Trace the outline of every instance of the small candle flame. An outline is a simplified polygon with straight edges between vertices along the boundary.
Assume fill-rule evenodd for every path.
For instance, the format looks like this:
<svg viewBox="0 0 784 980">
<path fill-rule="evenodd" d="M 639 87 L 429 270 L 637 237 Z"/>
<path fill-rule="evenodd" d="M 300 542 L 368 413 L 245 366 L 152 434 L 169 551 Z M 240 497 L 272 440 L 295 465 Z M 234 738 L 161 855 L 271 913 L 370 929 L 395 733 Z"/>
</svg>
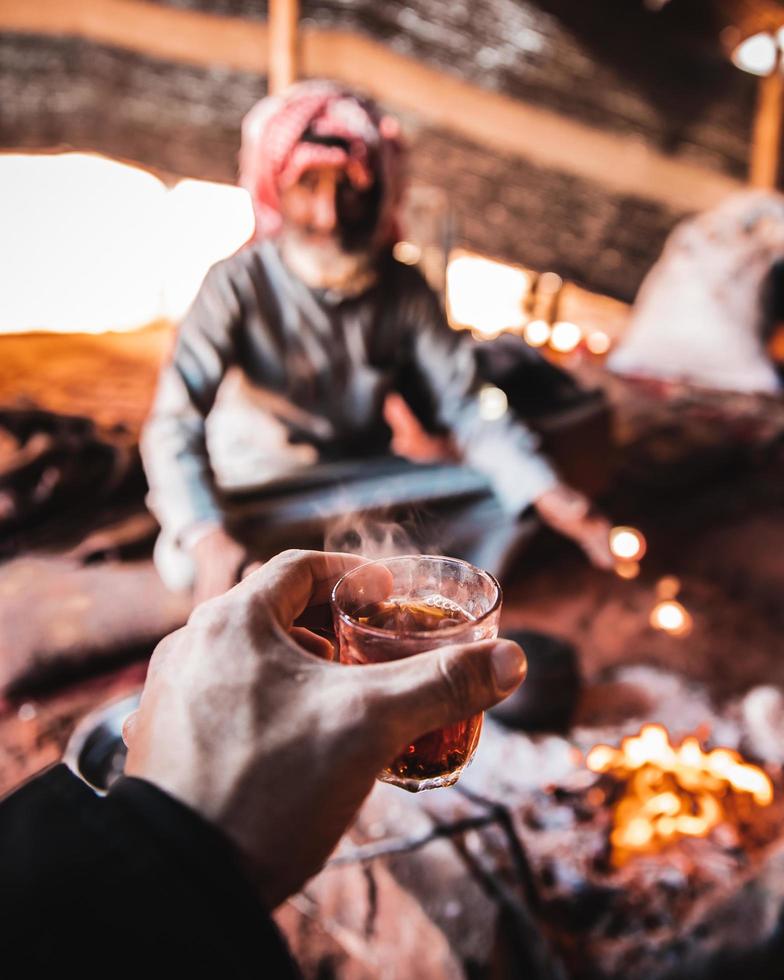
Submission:
<svg viewBox="0 0 784 980">
<path fill-rule="evenodd" d="M 540 347 L 546 344 L 550 338 L 551 332 L 551 327 L 544 319 L 536 319 L 528 322 L 525 327 L 523 333 L 524 339 L 529 346 L 536 347 Z"/>
<path fill-rule="evenodd" d="M 613 527 L 610 533 L 610 549 L 614 557 L 623 562 L 632 562 L 641 560 L 647 549 L 646 541 L 642 533 L 633 527 L 623 526 Z"/>
<path fill-rule="evenodd" d="M 664 599 L 656 604 L 651 612 L 649 621 L 652 627 L 675 636 L 687 635 L 692 629 L 692 617 L 681 603 L 673 599 Z"/>
<path fill-rule="evenodd" d="M 586 345 L 589 351 L 595 355 L 599 356 L 608 352 L 611 346 L 611 339 L 604 331 L 596 330 L 588 334 L 586 341 Z"/>
<path fill-rule="evenodd" d="M 479 392 L 479 414 L 482 419 L 488 421 L 495 421 L 503 417 L 506 413 L 508 409 L 508 400 L 504 391 L 493 385 L 484 385 Z"/>
<path fill-rule="evenodd" d="M 656 588 L 657 597 L 664 600 L 675 599 L 682 587 L 680 579 L 673 575 L 663 576 L 657 583 Z"/>
<path fill-rule="evenodd" d="M 562 353 L 568 353 L 574 350 L 579 344 L 582 338 L 582 330 L 578 325 L 568 321 L 560 321 L 553 326 L 550 338 L 550 345 L 553 350 Z"/>
</svg>

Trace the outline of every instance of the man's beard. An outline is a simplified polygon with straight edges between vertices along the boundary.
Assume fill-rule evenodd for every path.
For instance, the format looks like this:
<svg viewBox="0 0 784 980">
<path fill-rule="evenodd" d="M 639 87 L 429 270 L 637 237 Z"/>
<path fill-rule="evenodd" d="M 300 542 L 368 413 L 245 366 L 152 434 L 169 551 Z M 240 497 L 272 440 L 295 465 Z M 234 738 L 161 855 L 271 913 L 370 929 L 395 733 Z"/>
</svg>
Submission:
<svg viewBox="0 0 784 980">
<path fill-rule="evenodd" d="M 356 295 L 368 288 L 376 279 L 375 263 L 376 253 L 370 246 L 353 252 L 345 250 L 337 236 L 330 236 L 318 241 L 311 240 L 298 228 L 284 227 L 279 237 L 280 253 L 287 267 L 311 289 L 328 289 L 348 295 Z"/>
</svg>

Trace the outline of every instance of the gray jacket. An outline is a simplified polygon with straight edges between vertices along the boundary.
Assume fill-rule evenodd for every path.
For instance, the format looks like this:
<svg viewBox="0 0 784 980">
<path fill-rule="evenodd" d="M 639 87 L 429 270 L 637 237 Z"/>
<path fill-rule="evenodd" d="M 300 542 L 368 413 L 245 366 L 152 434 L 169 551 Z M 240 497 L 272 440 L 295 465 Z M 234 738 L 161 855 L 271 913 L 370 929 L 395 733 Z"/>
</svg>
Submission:
<svg viewBox="0 0 784 980">
<path fill-rule="evenodd" d="M 142 434 L 141 451 L 150 487 L 149 504 L 167 534 L 177 540 L 194 525 L 222 521 L 219 493 L 208 454 L 205 422 L 227 370 L 239 367 L 260 395 L 264 409 L 278 427 L 283 426 L 292 452 L 292 469 L 302 457 L 303 443 L 316 448 L 319 459 L 328 460 L 377 455 L 388 450 L 391 433 L 381 414 L 385 398 L 392 389 L 401 392 L 427 428 L 449 430 L 468 465 L 487 475 L 506 512 L 517 514 L 558 481 L 553 469 L 537 450 L 537 438 L 510 413 L 495 421 L 482 420 L 476 395 L 478 384 L 471 345 L 465 336 L 449 328 L 437 298 L 418 270 L 383 255 L 376 284 L 360 295 L 350 298 L 308 288 L 287 270 L 272 242 L 254 243 L 212 267 L 181 326 L 172 359 L 162 371 L 154 406 Z"/>
</svg>

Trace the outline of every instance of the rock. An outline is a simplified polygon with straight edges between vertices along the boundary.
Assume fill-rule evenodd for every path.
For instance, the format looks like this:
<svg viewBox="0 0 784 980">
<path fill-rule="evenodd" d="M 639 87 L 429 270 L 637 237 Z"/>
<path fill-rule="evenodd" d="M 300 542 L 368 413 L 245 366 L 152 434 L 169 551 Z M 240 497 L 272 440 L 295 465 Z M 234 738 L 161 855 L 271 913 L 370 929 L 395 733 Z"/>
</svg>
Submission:
<svg viewBox="0 0 784 980">
<path fill-rule="evenodd" d="M 772 686 L 759 686 L 750 691 L 741 702 L 741 709 L 746 731 L 746 742 L 751 753 L 756 757 L 779 765 L 784 764 L 784 695 L 780 689 Z"/>
</svg>

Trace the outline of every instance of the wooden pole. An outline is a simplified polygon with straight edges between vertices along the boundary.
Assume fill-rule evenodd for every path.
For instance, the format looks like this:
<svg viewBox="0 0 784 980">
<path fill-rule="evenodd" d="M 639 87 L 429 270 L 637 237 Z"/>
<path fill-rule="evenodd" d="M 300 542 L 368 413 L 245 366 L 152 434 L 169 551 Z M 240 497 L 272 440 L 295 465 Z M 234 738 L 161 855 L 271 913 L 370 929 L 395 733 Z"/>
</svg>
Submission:
<svg viewBox="0 0 784 980">
<path fill-rule="evenodd" d="M 294 82 L 299 76 L 298 26 L 299 8 L 298 0 L 269 0 L 269 54 L 268 89 L 270 94 L 275 94 Z"/>
<path fill-rule="evenodd" d="M 775 189 L 778 181 L 781 151 L 782 121 L 784 110 L 784 74 L 782 73 L 781 56 L 779 51 L 776 65 L 771 74 L 760 79 L 754 124 L 750 166 L 750 182 L 752 186 L 767 189 Z"/>
</svg>

